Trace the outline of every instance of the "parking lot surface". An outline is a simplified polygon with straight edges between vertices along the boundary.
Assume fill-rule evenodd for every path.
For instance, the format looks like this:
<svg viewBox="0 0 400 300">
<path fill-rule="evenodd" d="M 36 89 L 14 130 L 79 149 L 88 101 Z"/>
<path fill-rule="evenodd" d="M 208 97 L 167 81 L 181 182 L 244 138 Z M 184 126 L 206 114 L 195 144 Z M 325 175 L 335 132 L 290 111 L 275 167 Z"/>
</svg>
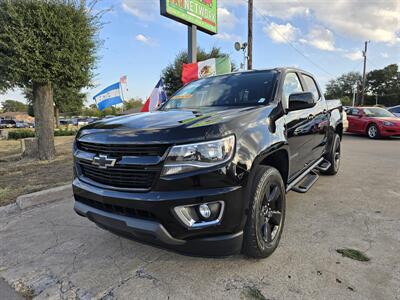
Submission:
<svg viewBox="0 0 400 300">
<path fill-rule="evenodd" d="M 248 259 L 240 255 L 224 258 L 211 258 L 189 257 L 118 237 L 99 228 L 89 221 L 76 215 L 72 210 L 73 202 L 72 198 L 5 217 L 0 219 L 0 277 L 25 296 L 41 299 L 199 299 L 373 299 L 400 299 L 400 139 L 382 140 L 370 140 L 364 137 L 345 135 L 342 145 L 342 164 L 338 176 L 323 176 L 307 194 L 289 193 L 287 197 L 287 218 L 280 246 L 272 256 L 263 260 Z M 351 248 L 362 251 L 371 259 L 367 262 L 362 262 L 343 257 L 335 251 L 339 248 Z"/>
</svg>

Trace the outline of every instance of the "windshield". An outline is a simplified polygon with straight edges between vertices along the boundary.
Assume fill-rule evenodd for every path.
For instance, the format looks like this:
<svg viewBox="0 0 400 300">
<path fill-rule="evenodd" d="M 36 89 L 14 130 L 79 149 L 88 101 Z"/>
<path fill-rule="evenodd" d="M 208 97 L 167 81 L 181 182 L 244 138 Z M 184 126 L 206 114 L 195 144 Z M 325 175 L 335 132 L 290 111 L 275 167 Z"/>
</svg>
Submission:
<svg viewBox="0 0 400 300">
<path fill-rule="evenodd" d="M 261 72 L 237 73 L 220 76 L 206 78 L 192 82 L 185 86 L 172 96 L 168 102 L 160 110 L 177 109 L 188 109 L 213 106 L 245 106 L 264 105 L 270 102 L 277 72 L 275 71 L 265 71 Z"/>
<path fill-rule="evenodd" d="M 390 112 L 385 109 L 379 108 L 365 108 L 363 109 L 365 114 L 370 117 L 394 117 L 394 115 Z"/>
</svg>

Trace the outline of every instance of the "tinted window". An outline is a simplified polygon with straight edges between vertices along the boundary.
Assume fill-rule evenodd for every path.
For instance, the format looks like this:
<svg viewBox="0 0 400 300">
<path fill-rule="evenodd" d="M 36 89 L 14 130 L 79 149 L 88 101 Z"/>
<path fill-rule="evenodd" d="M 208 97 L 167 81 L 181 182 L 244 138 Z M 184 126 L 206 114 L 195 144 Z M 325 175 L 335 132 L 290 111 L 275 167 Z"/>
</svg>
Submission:
<svg viewBox="0 0 400 300">
<path fill-rule="evenodd" d="M 284 84 L 283 85 L 282 96 L 285 102 L 288 103 L 288 99 L 291 94 L 303 92 L 303 89 L 296 73 L 288 73 L 285 78 Z"/>
<path fill-rule="evenodd" d="M 393 107 L 395 108 L 390 108 L 389 111 L 393 113 L 400 113 L 400 107 Z"/>
<path fill-rule="evenodd" d="M 366 115 L 370 117 L 394 117 L 394 115 L 390 112 L 385 109 L 381 108 L 377 108 L 373 107 L 375 108 L 364 108 L 363 110 Z"/>
<path fill-rule="evenodd" d="M 303 78 L 305 82 L 307 87 L 307 91 L 313 93 L 315 101 L 316 99 L 317 101 L 320 97 L 320 94 L 316 84 L 313 78 L 307 75 L 303 74 Z"/>
<path fill-rule="evenodd" d="M 257 105 L 266 104 L 271 101 L 276 75 L 276 71 L 266 71 L 264 72 L 238 73 L 201 79 L 188 84 L 172 96 L 168 102 L 160 110 L 193 108 L 215 106 L 236 106 Z"/>
<path fill-rule="evenodd" d="M 348 115 L 358 116 L 359 114 L 359 110 L 355 108 L 351 108 L 353 109 L 349 109 L 347 112 Z"/>
</svg>

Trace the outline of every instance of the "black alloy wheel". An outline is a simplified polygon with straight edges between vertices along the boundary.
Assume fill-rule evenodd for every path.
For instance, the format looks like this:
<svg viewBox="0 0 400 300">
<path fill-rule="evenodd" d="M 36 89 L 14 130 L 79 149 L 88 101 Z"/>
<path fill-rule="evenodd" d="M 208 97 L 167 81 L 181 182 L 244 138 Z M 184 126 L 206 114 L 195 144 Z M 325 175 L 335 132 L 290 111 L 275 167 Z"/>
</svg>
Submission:
<svg viewBox="0 0 400 300">
<path fill-rule="evenodd" d="M 252 187 L 249 196 L 249 207 L 246 224 L 244 230 L 244 237 L 242 251 L 247 256 L 255 258 L 264 258 L 269 256 L 274 252 L 278 245 L 281 237 L 285 218 L 285 202 L 286 190 L 280 172 L 276 169 L 270 166 L 265 166 L 261 165 L 256 167 L 254 176 L 252 182 Z"/>
</svg>

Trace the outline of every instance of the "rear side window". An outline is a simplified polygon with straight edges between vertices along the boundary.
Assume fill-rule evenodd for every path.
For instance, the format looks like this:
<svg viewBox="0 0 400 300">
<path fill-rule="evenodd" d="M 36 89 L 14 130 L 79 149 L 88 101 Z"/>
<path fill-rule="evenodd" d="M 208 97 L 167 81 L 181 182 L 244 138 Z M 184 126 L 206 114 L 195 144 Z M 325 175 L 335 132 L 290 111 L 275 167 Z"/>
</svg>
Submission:
<svg viewBox="0 0 400 300">
<path fill-rule="evenodd" d="M 313 93 L 315 101 L 316 99 L 317 101 L 320 97 L 320 94 L 317 86 L 313 78 L 307 75 L 304 74 L 302 75 L 307 87 L 307 91 Z"/>
</svg>

